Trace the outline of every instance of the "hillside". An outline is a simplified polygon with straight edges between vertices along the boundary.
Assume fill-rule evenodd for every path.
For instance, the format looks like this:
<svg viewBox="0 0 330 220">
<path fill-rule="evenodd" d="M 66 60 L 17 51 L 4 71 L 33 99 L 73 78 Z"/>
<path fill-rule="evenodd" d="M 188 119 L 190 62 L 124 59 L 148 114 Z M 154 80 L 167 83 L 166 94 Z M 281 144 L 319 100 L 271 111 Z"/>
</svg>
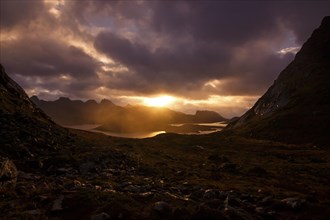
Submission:
<svg viewBox="0 0 330 220">
<path fill-rule="evenodd" d="M 311 36 L 296 55 L 295 59 L 282 71 L 274 83 L 262 97 L 258 100 L 254 106 L 235 122 L 230 124 L 226 130 L 249 137 L 282 141 L 293 143 L 310 143 L 320 145 L 330 145 L 330 125 L 330 42 L 330 17 L 325 17 L 322 22 L 321 26 L 315 30 Z"/>
<path fill-rule="evenodd" d="M 22 159 L 37 159 L 39 156 L 48 154 L 52 152 L 56 152 L 59 145 L 63 145 L 62 149 L 65 149 L 71 138 L 69 132 L 65 129 L 55 124 L 43 111 L 36 107 L 34 103 L 30 100 L 22 88 L 7 75 L 3 66 L 1 64 L 0 77 L 0 122 L 1 126 L 0 131 L 0 154 L 11 158 Z"/>
</svg>

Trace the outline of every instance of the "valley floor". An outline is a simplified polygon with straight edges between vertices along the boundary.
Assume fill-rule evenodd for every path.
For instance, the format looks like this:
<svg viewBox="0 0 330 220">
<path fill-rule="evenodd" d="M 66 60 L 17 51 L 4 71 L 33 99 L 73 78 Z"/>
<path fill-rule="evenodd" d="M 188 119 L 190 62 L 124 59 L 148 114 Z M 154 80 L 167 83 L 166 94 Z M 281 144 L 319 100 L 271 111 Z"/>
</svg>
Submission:
<svg viewBox="0 0 330 220">
<path fill-rule="evenodd" d="M 19 171 L 15 191 L 3 195 L 0 202 L 1 218 L 9 219 L 135 219 L 330 219 L 330 154 L 328 150 L 309 145 L 300 146 L 236 137 L 226 137 L 220 134 L 200 135 L 187 135 L 163 134 L 153 138 L 141 139 L 132 139 L 116 138 L 84 131 L 72 130 L 79 141 L 72 143 L 70 152 L 59 153 L 48 158 L 41 158 L 35 169 L 27 168 L 24 164 L 33 161 L 14 161 Z"/>
</svg>

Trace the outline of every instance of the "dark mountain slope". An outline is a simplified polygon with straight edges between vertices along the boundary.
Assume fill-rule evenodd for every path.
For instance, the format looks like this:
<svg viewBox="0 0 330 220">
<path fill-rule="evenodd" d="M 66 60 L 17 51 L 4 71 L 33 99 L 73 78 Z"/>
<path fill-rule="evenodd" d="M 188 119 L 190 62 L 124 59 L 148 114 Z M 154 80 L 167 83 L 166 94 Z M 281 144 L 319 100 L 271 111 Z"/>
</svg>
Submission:
<svg viewBox="0 0 330 220">
<path fill-rule="evenodd" d="M 65 129 L 55 124 L 46 114 L 36 107 L 34 103 L 30 100 L 22 88 L 7 75 L 2 65 L 0 67 L 0 137 L 0 155 L 15 159 L 27 159 L 57 151 L 58 146 L 62 146 L 63 150 L 71 138 L 69 132 Z"/>
<path fill-rule="evenodd" d="M 268 139 L 297 143 L 330 144 L 330 62 L 330 17 L 325 17 L 320 27 L 314 31 L 312 35 L 303 46 L 294 59 L 280 74 L 278 78 L 263 96 L 257 101 L 255 105 L 238 120 L 230 124 L 225 130 L 251 137 L 257 138 Z"/>
</svg>

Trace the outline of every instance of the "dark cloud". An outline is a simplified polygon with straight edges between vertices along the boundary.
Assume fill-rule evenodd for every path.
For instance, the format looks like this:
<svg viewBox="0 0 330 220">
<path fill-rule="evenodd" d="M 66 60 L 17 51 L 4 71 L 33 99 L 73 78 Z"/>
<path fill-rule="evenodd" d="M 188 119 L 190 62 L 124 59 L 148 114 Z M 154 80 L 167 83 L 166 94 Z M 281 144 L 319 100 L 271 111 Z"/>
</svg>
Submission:
<svg viewBox="0 0 330 220">
<path fill-rule="evenodd" d="M 181 1 L 175 4 L 171 1 L 163 2 L 159 2 L 154 8 L 152 23 L 154 30 L 161 32 L 163 34 L 171 34 L 178 35 L 187 34 L 192 34 L 195 39 L 206 41 L 213 41 L 238 44 L 246 42 L 264 36 L 278 34 L 279 25 L 286 25 L 295 33 L 299 43 L 304 42 L 314 28 L 315 29 L 323 17 L 330 14 L 330 4 L 328 0 L 312 1 L 304 0 L 298 2 L 294 1 Z"/>
<path fill-rule="evenodd" d="M 41 76 L 45 77 L 57 75 L 58 76 L 62 74 L 69 75 L 77 79 L 92 78 L 97 76 L 96 72 L 99 66 L 98 62 L 78 48 L 73 46 L 69 46 L 55 40 L 45 38 L 41 39 L 31 38 L 23 38 L 25 39 L 10 42 L 3 45 L 1 50 L 2 56 L 2 62 L 6 63 L 6 68 L 11 72 L 22 75 L 31 76 Z"/>
<path fill-rule="evenodd" d="M 280 57 L 273 48 L 276 43 L 284 45 L 290 30 L 294 33 L 299 43 L 301 38 L 305 39 L 320 21 L 322 16 L 330 10 L 325 8 L 328 2 L 303 2 L 300 7 L 296 1 L 279 3 L 270 1 L 261 2 L 257 1 L 234 2 L 224 1 L 180 1 L 175 3 L 169 1 L 152 4 L 153 16 L 149 25 L 149 30 L 158 34 L 158 38 L 164 36 L 168 39 L 165 46 L 161 45 L 154 51 L 152 47 L 153 39 L 150 39 L 150 45 L 130 40 L 111 32 L 102 32 L 95 39 L 95 48 L 129 68 L 131 72 L 135 73 L 134 83 L 128 82 L 131 76 L 122 75 L 122 80 L 118 80 L 116 86 L 127 87 L 137 90 L 142 90 L 146 92 L 156 92 L 161 88 L 168 92 L 172 91 L 185 92 L 182 88 L 189 84 L 186 88 L 198 90 L 208 80 L 234 78 L 237 86 L 226 85 L 227 90 L 221 89 L 224 94 L 259 94 L 264 91 L 276 77 L 280 70 L 284 68 L 293 57 L 291 56 Z M 250 49 L 248 56 L 241 60 L 235 58 L 239 52 L 233 52 L 240 47 Z M 258 43 L 264 40 L 265 47 L 257 48 L 249 47 Z M 303 22 L 304 15 L 310 17 L 307 22 Z M 304 25 L 304 32 L 300 29 Z M 311 11 L 306 10 L 313 7 Z"/>
<path fill-rule="evenodd" d="M 237 44 L 248 41 L 252 38 L 257 38 L 260 34 L 265 33 L 274 28 L 275 22 L 273 18 L 269 15 L 270 7 L 269 3 L 262 2 L 244 1 L 240 2 L 236 1 L 232 2 L 228 1 L 202 1 L 181 2 L 176 5 L 169 1 L 158 5 L 155 8 L 153 23 L 155 30 L 165 33 L 186 34 L 192 34 L 196 40 L 223 42 L 227 44 Z"/>
<path fill-rule="evenodd" d="M 224 69 L 224 64 L 227 60 L 226 51 L 221 51 L 216 45 L 206 44 L 181 45 L 177 47 L 168 49 L 162 48 L 153 51 L 145 45 L 134 43 L 126 39 L 120 37 L 110 32 L 102 32 L 95 39 L 95 48 L 111 57 L 116 61 L 128 67 L 130 71 L 134 74 L 134 80 L 132 80 L 132 75 L 121 74 L 122 79 L 118 81 L 117 86 L 132 88 L 138 90 L 148 92 L 156 92 L 160 90 L 171 92 L 171 90 L 178 90 L 189 86 L 191 82 L 197 84 L 221 75 L 226 77 L 227 73 Z"/>
<path fill-rule="evenodd" d="M 16 25 L 24 23 L 27 24 L 37 17 L 38 15 L 39 14 L 45 10 L 44 5 L 42 1 L 25 1 L 11 0 L 13 1 L 8 0 L 4 0 L 0 2 L 0 19 L 1 29 L 10 29 L 15 27 Z"/>
<path fill-rule="evenodd" d="M 78 1 L 45 2 L 41 1 L 1 1 L 1 61 L 26 88 L 33 89 L 33 87 L 83 97 L 100 86 L 119 92 L 142 94 L 166 93 L 191 98 L 206 98 L 212 95 L 261 95 L 269 86 L 280 72 L 293 58 L 293 54 L 279 55 L 277 51 L 286 47 L 300 46 L 320 23 L 322 17 L 329 14 L 330 1 L 117 1 L 86 1 L 82 3 Z M 115 62 L 107 63 L 91 50 L 101 53 Z M 208 82 L 217 80 L 217 87 L 207 86 Z M 17 35 L 12 39 L 7 41 L 8 33 Z M 65 75 L 69 80 L 58 81 Z M 122 67 L 127 69 L 118 71 Z"/>
<path fill-rule="evenodd" d="M 7 72 L 12 74 L 14 79 L 18 81 L 25 89 L 30 90 L 37 89 L 37 91 L 49 91 L 43 92 L 44 96 L 48 93 L 48 98 L 59 96 L 72 96 L 82 98 L 86 97 L 90 90 L 97 88 L 101 84 L 96 73 L 100 67 L 100 62 L 88 55 L 81 49 L 71 45 L 63 44 L 63 42 L 48 38 L 27 38 L 15 40 L 2 45 L 1 52 L 1 62 L 5 64 Z"/>
</svg>

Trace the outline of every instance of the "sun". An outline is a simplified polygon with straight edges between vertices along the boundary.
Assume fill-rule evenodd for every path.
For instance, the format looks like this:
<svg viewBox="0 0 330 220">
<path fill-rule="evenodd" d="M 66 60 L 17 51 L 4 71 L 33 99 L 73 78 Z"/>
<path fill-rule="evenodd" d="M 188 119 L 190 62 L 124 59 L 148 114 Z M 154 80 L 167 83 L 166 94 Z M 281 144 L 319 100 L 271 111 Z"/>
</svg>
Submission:
<svg viewBox="0 0 330 220">
<path fill-rule="evenodd" d="M 175 100 L 175 98 L 171 96 L 165 95 L 164 96 L 160 96 L 152 98 L 145 98 L 143 102 L 144 102 L 145 105 L 155 107 L 163 107 L 168 106 L 174 102 Z"/>
</svg>

